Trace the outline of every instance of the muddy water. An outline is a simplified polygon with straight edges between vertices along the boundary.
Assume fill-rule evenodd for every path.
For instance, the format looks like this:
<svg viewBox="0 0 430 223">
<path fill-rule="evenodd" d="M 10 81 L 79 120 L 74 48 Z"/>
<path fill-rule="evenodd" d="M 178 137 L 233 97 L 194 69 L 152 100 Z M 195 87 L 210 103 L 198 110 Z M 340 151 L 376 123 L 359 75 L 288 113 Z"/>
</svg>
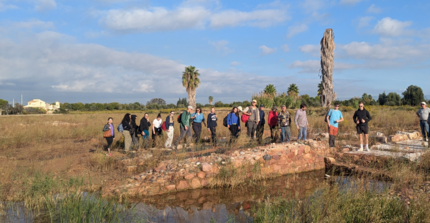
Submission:
<svg viewBox="0 0 430 223">
<path fill-rule="evenodd" d="M 274 179 L 241 186 L 234 188 L 202 189 L 186 191 L 165 195 L 135 199 L 131 201 L 137 205 L 129 216 L 124 216 L 124 222 L 194 222 L 198 223 L 207 222 L 252 222 L 253 218 L 249 214 L 252 209 L 257 207 L 257 204 L 268 198 L 282 197 L 288 199 L 301 199 L 306 198 L 317 192 L 319 187 L 324 184 L 338 184 L 340 191 L 353 190 L 358 189 L 358 185 L 365 186 L 377 191 L 382 191 L 391 185 L 389 183 L 372 180 L 361 180 L 354 177 L 338 176 L 326 177 L 324 170 L 279 177 Z M 25 210 L 23 209 L 18 212 L 11 210 L 7 211 L 8 218 L 5 222 L 44 222 L 49 218 L 35 219 L 32 215 L 24 214 Z M 362 182 L 359 184 L 355 183 L 358 181 Z"/>
</svg>

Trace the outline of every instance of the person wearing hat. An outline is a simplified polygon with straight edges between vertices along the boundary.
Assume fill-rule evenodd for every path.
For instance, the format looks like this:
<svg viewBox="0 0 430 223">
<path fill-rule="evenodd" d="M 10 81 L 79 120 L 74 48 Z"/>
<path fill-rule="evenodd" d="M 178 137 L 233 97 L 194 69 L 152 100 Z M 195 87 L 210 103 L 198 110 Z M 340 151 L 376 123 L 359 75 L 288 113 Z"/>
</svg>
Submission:
<svg viewBox="0 0 430 223">
<path fill-rule="evenodd" d="M 187 136 L 187 142 L 189 143 L 192 137 L 192 134 L 190 126 L 191 112 L 193 111 L 193 107 L 192 106 L 188 106 L 187 110 L 182 112 L 180 122 L 180 135 L 176 140 L 174 144 L 174 148 L 177 149 L 177 146 L 184 137 Z"/>
<path fill-rule="evenodd" d="M 271 134 L 271 138 L 273 143 L 276 143 L 279 137 L 278 124 L 278 117 L 277 106 L 274 105 L 269 113 L 268 118 L 268 124 L 270 128 Z"/>
<path fill-rule="evenodd" d="M 281 143 L 284 143 L 286 139 L 289 143 L 290 142 L 291 130 L 290 126 L 291 124 L 291 118 L 290 113 L 286 110 L 286 106 L 284 105 L 281 106 L 281 111 L 278 115 L 278 124 L 280 128 L 281 136 Z"/>
<path fill-rule="evenodd" d="M 249 116 L 248 119 L 248 121 L 246 123 L 248 132 L 248 136 L 251 138 L 254 138 L 257 127 L 260 120 L 260 112 L 256 105 L 257 105 L 257 101 L 253 99 L 252 104 L 252 105 L 244 109 L 243 114 Z"/>
<path fill-rule="evenodd" d="M 369 134 L 368 122 L 372 119 L 368 111 L 364 108 L 364 104 L 363 102 L 359 102 L 359 109 L 354 113 L 353 117 L 354 123 L 356 123 L 357 134 L 359 135 L 360 139 L 360 149 L 357 151 L 363 151 L 363 137 L 362 135 L 363 133 L 366 139 L 366 146 L 365 150 L 369 152 L 368 141 L 368 132 Z"/>
<path fill-rule="evenodd" d="M 264 104 L 260 104 L 260 111 L 259 109 L 260 120 L 257 127 L 257 139 L 259 144 L 263 144 L 263 136 L 264 132 L 265 118 L 264 108 Z"/>
<path fill-rule="evenodd" d="M 430 110 L 427 106 L 426 103 L 427 102 L 421 102 L 421 108 L 417 111 L 417 115 L 420 119 L 420 125 L 422 133 L 423 139 L 423 141 L 428 141 L 429 138 L 430 140 L 429 125 L 428 121 Z M 427 131 L 427 135 L 426 133 Z"/>
</svg>

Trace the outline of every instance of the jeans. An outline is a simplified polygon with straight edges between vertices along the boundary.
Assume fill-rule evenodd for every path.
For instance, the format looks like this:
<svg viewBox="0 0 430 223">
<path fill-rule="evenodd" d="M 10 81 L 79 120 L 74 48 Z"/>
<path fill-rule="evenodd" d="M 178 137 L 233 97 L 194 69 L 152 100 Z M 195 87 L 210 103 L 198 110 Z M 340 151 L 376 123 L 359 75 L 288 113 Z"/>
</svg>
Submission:
<svg viewBox="0 0 430 223">
<path fill-rule="evenodd" d="M 180 127 L 180 135 L 176 140 L 174 144 L 175 145 L 177 146 L 180 142 L 185 136 L 186 134 L 187 136 L 187 142 L 189 143 L 192 137 L 191 127 L 187 126 L 187 130 L 186 131 L 184 127 Z"/>
<path fill-rule="evenodd" d="M 285 127 L 281 127 L 281 142 L 285 142 L 285 140 L 286 138 L 289 143 L 290 141 L 291 131 L 290 126 L 283 126 Z"/>
<path fill-rule="evenodd" d="M 212 140 L 213 146 L 216 146 L 217 141 L 216 134 L 216 127 L 210 127 L 209 130 L 210 128 Z"/>
<path fill-rule="evenodd" d="M 429 138 L 430 139 L 429 127 L 429 123 L 425 120 L 420 120 L 420 125 L 422 133 L 423 139 L 426 139 L 426 131 L 427 133 L 427 138 Z"/>
<path fill-rule="evenodd" d="M 298 140 L 302 139 L 305 140 L 306 140 L 307 132 L 307 127 L 299 127 L 299 131 Z"/>
</svg>

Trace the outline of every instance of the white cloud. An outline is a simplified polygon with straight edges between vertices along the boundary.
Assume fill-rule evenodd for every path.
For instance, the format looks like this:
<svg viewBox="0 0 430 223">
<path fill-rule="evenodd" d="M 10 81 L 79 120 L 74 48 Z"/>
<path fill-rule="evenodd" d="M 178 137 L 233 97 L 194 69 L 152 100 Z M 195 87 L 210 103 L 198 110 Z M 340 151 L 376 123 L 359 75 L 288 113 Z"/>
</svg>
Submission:
<svg viewBox="0 0 430 223">
<path fill-rule="evenodd" d="M 56 9 L 57 5 L 55 1 L 55 0 L 36 0 L 35 5 L 35 10 L 38 11 L 44 11 Z"/>
<path fill-rule="evenodd" d="M 15 5 L 13 5 L 7 4 L 2 2 L 2 0 L 0 0 L 0 12 L 5 11 L 11 9 L 17 9 L 19 8 Z"/>
<path fill-rule="evenodd" d="M 286 36 L 288 38 L 290 38 L 300 33 L 304 32 L 308 30 L 308 26 L 305 24 L 301 24 L 303 25 L 291 26 L 288 28 L 288 32 Z"/>
<path fill-rule="evenodd" d="M 229 53 L 234 52 L 234 50 L 232 50 L 226 46 L 230 43 L 229 42 L 225 40 L 220 40 L 222 41 L 209 41 L 210 44 L 214 46 L 217 50 L 218 51 L 220 51 L 224 53 L 225 55 Z"/>
<path fill-rule="evenodd" d="M 286 44 L 285 44 L 281 46 L 281 48 L 284 52 L 288 52 L 290 49 L 288 45 Z"/>
<path fill-rule="evenodd" d="M 241 64 L 240 62 L 234 61 L 232 62 L 231 62 L 230 66 L 237 66 Z"/>
<path fill-rule="evenodd" d="M 408 21 L 403 22 L 398 20 L 392 19 L 389 17 L 385 17 L 376 24 L 373 30 L 373 32 L 383 36 L 389 36 L 391 37 L 404 35 L 408 35 L 412 33 L 411 30 L 404 29 L 412 25 L 412 22 Z"/>
<path fill-rule="evenodd" d="M 366 17 L 362 17 L 359 19 L 358 26 L 359 28 L 364 27 L 365 27 L 369 26 L 370 22 L 374 19 L 372 16 L 364 16 Z"/>
<path fill-rule="evenodd" d="M 106 17 L 101 19 L 100 22 L 113 31 L 136 32 L 151 32 L 164 31 L 179 30 L 193 28 L 204 28 L 205 24 L 205 20 L 209 17 L 210 13 L 209 11 L 201 7 L 189 8 L 179 8 L 173 11 L 169 11 L 163 8 L 158 7 L 150 9 L 112 10 L 108 10 Z"/>
<path fill-rule="evenodd" d="M 367 10 L 368 13 L 373 13 L 377 14 L 382 12 L 382 9 L 378 7 L 374 4 L 372 4 Z"/>
<path fill-rule="evenodd" d="M 303 69 L 298 73 L 319 73 L 321 68 L 321 64 L 320 61 L 314 60 L 308 60 L 306 61 L 296 61 L 292 63 L 289 67 L 292 68 L 299 68 Z M 335 61 L 334 70 L 341 70 L 350 69 L 355 67 L 355 65 L 346 63 L 342 63 L 338 62 Z"/>
<path fill-rule="evenodd" d="M 364 0 L 340 0 L 340 4 L 345 5 L 354 5 Z"/>
<path fill-rule="evenodd" d="M 46 29 L 51 29 L 55 28 L 55 26 L 53 22 L 47 22 L 36 19 L 32 19 L 27 21 L 21 22 L 14 22 L 9 25 L 13 26 L 14 28 L 29 29 L 35 28 Z"/>
<path fill-rule="evenodd" d="M 272 9 L 268 9 L 264 10 L 257 10 L 249 12 L 234 11 L 234 10 L 223 11 L 212 15 L 210 19 L 210 26 L 214 28 L 219 28 L 227 26 L 233 27 L 238 26 L 246 26 L 265 27 L 272 26 L 285 21 L 291 18 L 287 14 L 286 10 Z"/>
<path fill-rule="evenodd" d="M 320 55 L 320 45 L 316 45 L 306 44 L 308 45 L 304 45 L 299 47 L 300 51 L 304 53 L 311 54 L 312 56 L 316 56 L 316 57 Z"/>
<path fill-rule="evenodd" d="M 276 52 L 277 50 L 277 48 L 270 48 L 264 45 L 263 45 L 259 47 L 261 50 L 261 54 L 259 55 L 268 55 Z"/>
</svg>

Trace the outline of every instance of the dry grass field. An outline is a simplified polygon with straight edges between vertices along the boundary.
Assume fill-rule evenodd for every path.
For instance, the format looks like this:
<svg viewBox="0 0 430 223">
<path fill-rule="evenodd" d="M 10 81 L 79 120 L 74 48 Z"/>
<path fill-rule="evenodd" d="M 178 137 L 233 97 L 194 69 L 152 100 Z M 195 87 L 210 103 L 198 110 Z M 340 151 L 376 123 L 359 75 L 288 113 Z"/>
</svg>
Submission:
<svg viewBox="0 0 430 223">
<path fill-rule="evenodd" d="M 21 200 L 28 196 L 29 190 L 34 190 L 33 182 L 37 177 L 44 176 L 54 179 L 63 179 L 69 181 L 73 179 L 85 180 L 87 189 L 97 190 L 101 185 L 114 181 L 126 179 L 130 174 L 115 166 L 115 159 L 127 156 L 122 151 L 121 145 L 122 135 L 117 133 L 114 144 L 112 157 L 106 157 L 104 150 L 106 142 L 102 135 L 102 129 L 108 117 L 113 117 L 115 126 L 119 123 L 126 112 L 102 113 L 29 116 L 0 116 L 0 171 L 2 180 L 0 182 L 0 200 Z M 415 108 L 405 108 L 395 109 L 387 107 L 368 107 L 373 119 L 369 125 L 372 132 L 378 131 L 388 135 L 404 130 L 419 130 L 418 121 L 415 115 Z M 313 138 L 316 133 L 326 132 L 326 124 L 323 120 L 325 113 L 323 109 L 310 109 L 308 117 L 310 124 L 308 131 L 308 138 Z M 354 108 L 341 108 L 346 121 L 341 123 L 339 133 L 352 133 L 356 130 L 352 120 Z M 227 128 L 222 125 L 222 121 L 230 108 L 217 109 L 218 119 L 218 127 L 217 131 L 219 139 L 225 137 L 227 142 L 230 134 Z M 354 138 L 352 134 L 338 136 L 338 142 L 358 145 L 358 141 Z M 230 149 L 243 146 L 247 143 L 251 145 L 245 136 L 246 130 L 244 129 L 239 140 Z M 156 165 L 157 159 L 162 159 L 165 154 L 157 150 L 151 151 L 154 155 L 153 163 L 146 166 Z M 129 113 L 137 115 L 139 120 L 143 117 L 144 111 L 129 111 Z M 202 138 L 210 139 L 210 133 L 203 127 Z M 270 137 L 269 129 L 266 123 L 264 137 Z M 175 125 L 175 139 L 179 134 L 179 125 Z M 154 120 L 157 114 L 154 110 L 150 115 L 150 120 Z M 292 137 L 297 137 L 297 129 L 292 128 Z M 206 117 L 210 109 L 203 109 Z M 162 114 L 163 121 L 167 114 Z M 293 116 L 295 111 L 289 110 Z M 268 110 L 266 110 L 266 119 L 267 121 Z"/>
</svg>

